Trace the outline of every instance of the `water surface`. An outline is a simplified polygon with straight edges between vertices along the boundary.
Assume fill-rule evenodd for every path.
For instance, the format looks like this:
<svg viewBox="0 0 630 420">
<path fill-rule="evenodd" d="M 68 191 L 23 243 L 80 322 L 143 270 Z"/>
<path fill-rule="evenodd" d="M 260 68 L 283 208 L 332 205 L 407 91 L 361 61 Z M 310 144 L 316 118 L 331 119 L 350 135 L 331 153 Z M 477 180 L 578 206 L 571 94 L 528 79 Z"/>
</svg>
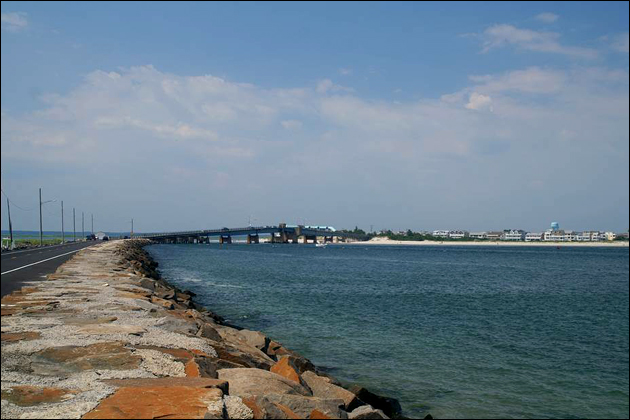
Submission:
<svg viewBox="0 0 630 420">
<path fill-rule="evenodd" d="M 324 248 L 300 245 L 155 245 L 148 249 L 159 262 L 164 276 L 176 286 L 196 292 L 198 302 L 244 328 L 262 331 L 325 368 L 345 383 L 358 384 L 399 399 L 408 417 L 422 417 L 429 412 L 440 418 L 628 418 L 629 414 L 629 249 L 593 248 L 429 247 L 397 246 L 331 246 Z"/>
</svg>

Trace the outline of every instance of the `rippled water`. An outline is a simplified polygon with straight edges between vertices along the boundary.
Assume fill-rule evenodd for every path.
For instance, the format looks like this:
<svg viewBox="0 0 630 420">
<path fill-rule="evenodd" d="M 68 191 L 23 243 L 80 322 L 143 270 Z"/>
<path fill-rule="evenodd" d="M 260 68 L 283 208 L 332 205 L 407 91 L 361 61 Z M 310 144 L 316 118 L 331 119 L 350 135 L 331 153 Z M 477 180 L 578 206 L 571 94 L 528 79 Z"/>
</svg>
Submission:
<svg viewBox="0 0 630 420">
<path fill-rule="evenodd" d="M 407 416 L 419 417 L 431 412 L 437 418 L 629 418 L 629 249 L 567 248 L 543 248 L 336 246 L 321 248 L 299 245 L 229 245 L 155 245 L 148 249 L 161 265 L 164 276 L 175 285 L 198 293 L 197 301 L 242 327 L 261 331 L 327 368 L 342 381 L 360 385 L 400 399 Z"/>
</svg>

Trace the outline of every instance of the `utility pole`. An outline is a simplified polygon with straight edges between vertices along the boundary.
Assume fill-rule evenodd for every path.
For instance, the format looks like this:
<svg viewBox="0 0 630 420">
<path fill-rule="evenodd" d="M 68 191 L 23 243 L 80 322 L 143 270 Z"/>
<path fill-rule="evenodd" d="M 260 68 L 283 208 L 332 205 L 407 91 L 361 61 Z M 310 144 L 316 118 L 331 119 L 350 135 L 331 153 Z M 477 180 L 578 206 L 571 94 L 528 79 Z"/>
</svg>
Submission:
<svg viewBox="0 0 630 420">
<path fill-rule="evenodd" d="M 82 214 L 82 239 L 85 239 L 85 216 L 83 211 Z"/>
<path fill-rule="evenodd" d="M 94 217 L 92 213 L 91 218 L 91 234 L 94 235 Z"/>
<path fill-rule="evenodd" d="M 62 229 L 62 244 L 65 244 L 65 234 L 64 215 L 64 204 L 62 200 L 61 203 L 61 215 L 62 223 L 61 222 Z"/>
<path fill-rule="evenodd" d="M 76 210 L 77 209 L 73 208 L 73 241 L 75 244 L 77 240 L 76 235 Z"/>
<path fill-rule="evenodd" d="M 42 196 L 41 187 L 39 190 L 39 203 L 40 223 L 40 247 L 43 247 L 43 226 L 42 207 Z"/>
<path fill-rule="evenodd" d="M 10 209 L 10 202 L 8 198 L 7 199 L 8 217 L 9 221 L 10 239 L 9 249 L 13 249 L 13 232 L 11 216 Z"/>
<path fill-rule="evenodd" d="M 132 238 L 133 240 L 134 230 L 134 220 L 132 217 L 131 222 L 131 229 L 130 238 Z"/>
</svg>

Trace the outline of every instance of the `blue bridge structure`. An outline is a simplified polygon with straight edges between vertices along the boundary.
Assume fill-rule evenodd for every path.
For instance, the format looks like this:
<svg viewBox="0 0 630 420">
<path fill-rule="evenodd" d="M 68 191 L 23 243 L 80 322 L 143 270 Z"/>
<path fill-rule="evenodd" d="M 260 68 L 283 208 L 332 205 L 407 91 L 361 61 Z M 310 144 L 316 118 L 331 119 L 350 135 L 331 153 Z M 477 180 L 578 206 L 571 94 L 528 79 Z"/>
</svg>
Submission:
<svg viewBox="0 0 630 420">
<path fill-rule="evenodd" d="M 159 243 L 173 244 L 186 243 L 209 243 L 212 238 L 218 239 L 220 244 L 231 244 L 234 237 L 246 237 L 248 245 L 260 243 L 260 236 L 270 236 L 270 242 L 283 244 L 292 243 L 317 243 L 319 237 L 326 243 L 331 243 L 337 241 L 364 241 L 369 239 L 366 235 L 337 231 L 331 228 L 300 226 L 288 226 L 284 223 L 277 226 L 270 226 L 235 228 L 226 228 L 220 229 L 179 232 L 136 234 L 133 238 L 140 238 L 149 239 Z"/>
</svg>

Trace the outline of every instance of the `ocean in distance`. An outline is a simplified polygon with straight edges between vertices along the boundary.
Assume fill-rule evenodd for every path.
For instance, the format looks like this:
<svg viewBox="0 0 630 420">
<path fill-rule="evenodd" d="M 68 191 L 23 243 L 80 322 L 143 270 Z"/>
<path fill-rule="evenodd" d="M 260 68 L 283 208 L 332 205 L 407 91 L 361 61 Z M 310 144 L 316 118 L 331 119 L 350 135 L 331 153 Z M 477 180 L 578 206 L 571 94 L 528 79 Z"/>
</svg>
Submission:
<svg viewBox="0 0 630 420">
<path fill-rule="evenodd" d="M 300 245 L 235 245 L 154 245 L 147 249 L 159 263 L 164 277 L 174 285 L 198 293 L 196 301 L 241 327 L 261 331 L 324 368 L 345 383 L 362 385 L 374 391 L 399 399 L 407 416 L 418 419 L 430 412 L 437 418 L 629 418 L 629 249 L 580 248 L 440 247 L 336 245 L 323 248 Z"/>
</svg>

